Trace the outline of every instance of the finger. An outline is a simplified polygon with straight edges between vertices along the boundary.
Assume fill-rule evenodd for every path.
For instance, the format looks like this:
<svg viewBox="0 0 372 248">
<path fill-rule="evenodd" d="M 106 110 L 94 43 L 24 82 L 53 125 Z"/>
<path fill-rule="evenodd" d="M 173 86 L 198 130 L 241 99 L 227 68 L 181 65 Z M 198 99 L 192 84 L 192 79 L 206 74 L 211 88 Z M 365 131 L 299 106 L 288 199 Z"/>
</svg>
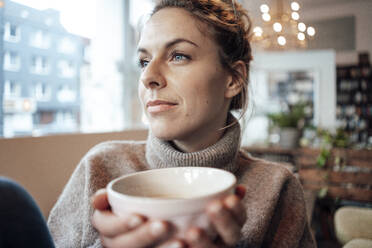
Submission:
<svg viewBox="0 0 372 248">
<path fill-rule="evenodd" d="M 197 228 L 191 228 L 186 234 L 186 240 L 190 247 L 195 248 L 217 248 L 217 246 L 213 244 L 213 243 L 205 233 L 201 229 Z"/>
<path fill-rule="evenodd" d="M 135 214 L 131 215 L 127 217 L 120 217 L 114 214 L 110 211 L 102 211 L 96 210 L 93 215 L 92 220 L 93 225 L 98 231 L 102 235 L 108 237 L 113 237 L 127 232 L 136 228 L 142 224 L 146 221 L 145 217 Z"/>
<path fill-rule="evenodd" d="M 245 186 L 241 185 L 238 185 L 235 189 L 235 193 L 234 191 L 235 195 L 236 195 L 241 199 L 243 199 L 246 193 L 246 189 Z"/>
<path fill-rule="evenodd" d="M 186 243 L 181 240 L 171 240 L 169 241 L 168 241 L 158 246 L 155 247 L 157 248 L 186 248 L 188 247 Z"/>
<path fill-rule="evenodd" d="M 241 225 L 237 222 L 232 214 L 226 207 L 224 207 L 221 201 L 215 201 L 207 206 L 207 214 L 217 232 L 225 243 L 226 244 L 231 246 L 236 244 L 239 241 L 240 237 Z"/>
<path fill-rule="evenodd" d="M 246 221 L 246 211 L 244 206 L 239 197 L 235 195 L 230 195 L 223 199 L 223 203 L 226 208 L 230 211 L 239 224 L 239 225 L 243 226 Z"/>
<path fill-rule="evenodd" d="M 116 247 L 123 247 L 140 248 L 154 245 L 165 239 L 169 234 L 170 236 L 171 228 L 168 223 L 161 221 L 152 221 L 140 226 L 137 228 L 131 231 L 113 238 L 101 237 L 102 242 L 103 246 L 115 248 Z"/>
<path fill-rule="evenodd" d="M 107 193 L 106 189 L 100 189 L 91 197 L 91 201 L 93 208 L 100 210 L 106 210 L 110 208 L 110 206 L 108 200 Z"/>
</svg>

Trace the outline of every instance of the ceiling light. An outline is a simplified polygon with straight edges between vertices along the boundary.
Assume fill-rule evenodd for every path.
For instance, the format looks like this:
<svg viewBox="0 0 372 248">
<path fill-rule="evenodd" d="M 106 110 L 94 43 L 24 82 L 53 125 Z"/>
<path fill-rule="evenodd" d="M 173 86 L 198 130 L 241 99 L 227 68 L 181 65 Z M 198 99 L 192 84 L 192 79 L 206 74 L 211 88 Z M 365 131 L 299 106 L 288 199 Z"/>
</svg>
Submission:
<svg viewBox="0 0 372 248">
<path fill-rule="evenodd" d="M 305 34 L 301 32 L 299 32 L 297 36 L 298 40 L 302 41 L 305 40 Z"/>
<path fill-rule="evenodd" d="M 270 14 L 266 13 L 262 14 L 262 19 L 267 22 L 271 20 L 271 18 Z"/>
<path fill-rule="evenodd" d="M 277 39 L 278 44 L 282 46 L 284 46 L 286 44 L 286 40 L 284 36 L 279 36 Z"/>
<path fill-rule="evenodd" d="M 269 11 L 269 6 L 266 4 L 262 4 L 260 7 L 261 12 L 264 13 L 268 13 Z"/>
<path fill-rule="evenodd" d="M 292 2 L 291 5 L 291 9 L 294 11 L 298 11 L 300 9 L 300 5 L 296 2 Z"/>
<path fill-rule="evenodd" d="M 273 28 L 275 32 L 281 32 L 282 30 L 282 26 L 279 22 L 275 22 L 273 25 Z"/>
<path fill-rule="evenodd" d="M 300 17 L 298 13 L 296 12 L 292 12 L 291 16 L 293 20 L 299 20 L 299 16 Z"/>
<path fill-rule="evenodd" d="M 301 23 L 298 23 L 298 30 L 302 32 L 305 32 L 306 30 L 306 26 L 303 22 L 299 22 Z"/>
<path fill-rule="evenodd" d="M 314 36 L 315 34 L 315 29 L 313 27 L 309 26 L 307 29 L 307 34 L 310 36 Z"/>
</svg>

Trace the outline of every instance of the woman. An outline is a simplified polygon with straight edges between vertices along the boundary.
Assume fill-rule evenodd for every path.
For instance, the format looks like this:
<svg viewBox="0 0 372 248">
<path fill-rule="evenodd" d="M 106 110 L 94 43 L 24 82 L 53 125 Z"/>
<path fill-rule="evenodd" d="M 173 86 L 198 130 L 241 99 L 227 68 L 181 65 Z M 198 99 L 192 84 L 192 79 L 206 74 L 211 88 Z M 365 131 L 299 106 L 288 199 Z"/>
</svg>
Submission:
<svg viewBox="0 0 372 248">
<path fill-rule="evenodd" d="M 315 247 L 308 225 L 301 186 L 291 173 L 281 166 L 251 158 L 239 150 L 240 142 L 240 127 L 236 119 L 230 114 L 231 109 L 246 109 L 246 96 L 251 50 L 248 38 L 250 29 L 248 17 L 240 5 L 234 1 L 210 0 L 175 0 L 158 2 L 150 18 L 143 28 L 138 46 L 139 64 L 142 70 L 139 85 L 139 95 L 150 124 L 150 133 L 147 142 L 107 142 L 94 147 L 81 161 L 52 211 L 48 223 L 57 247 L 272 247 Z M 146 216 L 134 215 L 124 219 L 113 214 L 108 203 L 106 192 L 100 189 L 105 187 L 109 181 L 124 174 L 144 170 L 173 166 L 207 166 L 221 168 L 233 172 L 246 190 L 246 194 L 239 193 L 211 203 L 205 210 L 218 234 L 218 239 L 210 240 L 199 228 L 191 227 L 184 240 L 172 239 L 172 224 L 164 221 L 148 221 Z M 92 196 L 92 207 L 89 201 Z"/>
</svg>

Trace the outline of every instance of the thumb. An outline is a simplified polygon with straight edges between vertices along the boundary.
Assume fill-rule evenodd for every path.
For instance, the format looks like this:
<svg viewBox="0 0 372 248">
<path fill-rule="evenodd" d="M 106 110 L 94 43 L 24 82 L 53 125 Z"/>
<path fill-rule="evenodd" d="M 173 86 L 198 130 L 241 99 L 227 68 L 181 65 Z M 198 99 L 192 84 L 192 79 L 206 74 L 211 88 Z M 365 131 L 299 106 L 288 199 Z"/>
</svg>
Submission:
<svg viewBox="0 0 372 248">
<path fill-rule="evenodd" d="M 110 206 L 108 200 L 107 193 L 106 189 L 102 188 L 103 189 L 99 189 L 91 198 L 91 203 L 93 207 L 94 208 L 98 210 L 106 210 L 110 209 Z"/>
</svg>

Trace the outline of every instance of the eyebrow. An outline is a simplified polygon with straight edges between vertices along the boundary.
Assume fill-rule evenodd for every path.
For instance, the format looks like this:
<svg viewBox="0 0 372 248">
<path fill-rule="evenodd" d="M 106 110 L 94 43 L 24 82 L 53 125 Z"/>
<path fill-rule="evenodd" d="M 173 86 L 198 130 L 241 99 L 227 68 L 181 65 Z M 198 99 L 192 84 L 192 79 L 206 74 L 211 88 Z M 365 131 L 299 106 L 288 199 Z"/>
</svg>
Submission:
<svg viewBox="0 0 372 248">
<path fill-rule="evenodd" d="M 179 43 L 185 42 L 190 44 L 196 47 L 200 47 L 197 44 L 187 39 L 181 38 L 177 38 L 175 39 L 170 41 L 166 43 L 165 48 L 167 49 L 173 46 L 174 46 Z M 141 53 L 140 52 L 144 53 L 148 53 L 148 51 L 144 48 L 139 47 L 137 50 L 137 53 Z"/>
</svg>

